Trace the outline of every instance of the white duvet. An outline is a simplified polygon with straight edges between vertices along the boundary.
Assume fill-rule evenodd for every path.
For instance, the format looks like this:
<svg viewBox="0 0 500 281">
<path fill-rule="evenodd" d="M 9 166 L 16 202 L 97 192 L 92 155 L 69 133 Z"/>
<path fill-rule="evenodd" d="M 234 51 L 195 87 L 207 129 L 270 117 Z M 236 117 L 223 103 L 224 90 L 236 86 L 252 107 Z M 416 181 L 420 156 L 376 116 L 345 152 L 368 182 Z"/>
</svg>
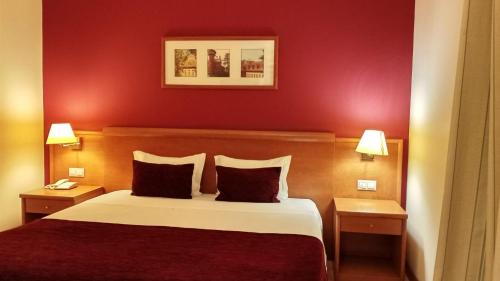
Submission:
<svg viewBox="0 0 500 281">
<path fill-rule="evenodd" d="M 302 199 L 290 198 L 279 203 L 247 203 L 215 201 L 215 195 L 203 195 L 194 197 L 192 200 L 130 196 L 131 190 L 122 190 L 109 193 L 84 202 L 75 206 L 53 214 L 45 218 L 55 219 L 136 225 L 155 226 L 165 226 L 189 228 L 262 233 L 295 234 L 312 236 L 322 240 L 322 219 L 316 206 L 310 199 Z"/>
</svg>

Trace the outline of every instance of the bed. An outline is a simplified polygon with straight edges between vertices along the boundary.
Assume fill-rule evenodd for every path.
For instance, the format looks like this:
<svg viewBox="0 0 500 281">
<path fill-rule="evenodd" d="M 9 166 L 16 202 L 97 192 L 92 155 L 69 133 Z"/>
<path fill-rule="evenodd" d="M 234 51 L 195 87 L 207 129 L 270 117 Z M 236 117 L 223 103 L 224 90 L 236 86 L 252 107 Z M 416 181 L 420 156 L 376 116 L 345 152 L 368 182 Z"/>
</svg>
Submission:
<svg viewBox="0 0 500 281">
<path fill-rule="evenodd" d="M 401 188 L 402 140 L 388 140 L 390 156 L 378 159 L 368 165 L 359 161 L 359 156 L 355 151 L 357 139 L 337 139 L 333 133 L 312 132 L 242 131 L 151 128 L 107 127 L 100 131 L 77 131 L 83 142 L 83 150 L 77 152 L 57 146 L 50 146 L 50 182 L 66 177 L 69 167 L 85 167 L 85 178 L 77 179 L 82 185 L 99 185 L 105 187 L 107 194 L 30 224 L 0 234 L 0 280 L 55 280 L 205 280 L 308 280 L 313 281 L 326 280 L 325 252 L 331 255 L 333 237 L 333 196 L 350 197 L 376 196 L 380 199 L 400 200 Z M 290 199 L 276 204 L 213 202 L 217 190 L 214 157 L 219 154 L 245 159 L 268 159 L 292 154 L 288 182 Z M 156 154 L 181 157 L 206 152 L 205 168 L 201 181 L 201 192 L 205 193 L 190 200 L 138 197 L 130 196 L 131 191 L 133 150 L 142 150 Z M 353 193 L 352 182 L 370 176 L 378 180 L 377 193 Z"/>
<path fill-rule="evenodd" d="M 326 281 L 325 251 L 322 240 L 322 220 L 319 212 L 312 200 L 290 198 L 278 204 L 270 203 L 215 202 L 215 195 L 207 194 L 196 196 L 191 200 L 132 196 L 129 189 L 109 193 L 49 216 L 41 220 L 0 234 L 0 280 L 37 281 L 60 281 L 67 280 L 80 281 L 101 280 L 112 281 L 139 280 L 143 281 L 162 280 L 249 280 Z"/>
</svg>

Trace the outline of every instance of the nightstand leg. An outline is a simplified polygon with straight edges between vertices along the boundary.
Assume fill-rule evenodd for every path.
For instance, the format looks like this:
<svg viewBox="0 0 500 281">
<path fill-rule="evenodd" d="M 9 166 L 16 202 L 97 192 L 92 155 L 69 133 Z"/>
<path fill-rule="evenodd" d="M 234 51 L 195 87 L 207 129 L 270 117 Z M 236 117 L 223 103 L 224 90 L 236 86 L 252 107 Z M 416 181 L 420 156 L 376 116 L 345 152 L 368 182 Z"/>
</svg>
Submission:
<svg viewBox="0 0 500 281">
<path fill-rule="evenodd" d="M 334 216 L 335 222 L 335 242 L 334 249 L 335 253 L 334 262 L 334 272 L 335 280 L 337 280 L 338 276 L 340 260 L 340 219 L 338 215 Z"/>
<path fill-rule="evenodd" d="M 23 225 L 26 224 L 26 205 L 24 197 L 21 201 L 22 207 L 21 205 L 22 215 L 22 223 Z"/>
<path fill-rule="evenodd" d="M 400 253 L 401 254 L 400 259 L 400 277 L 402 281 L 406 280 L 405 279 L 406 260 L 407 236 L 406 224 L 406 220 L 404 220 L 403 223 L 403 232 L 401 236 Z"/>
</svg>

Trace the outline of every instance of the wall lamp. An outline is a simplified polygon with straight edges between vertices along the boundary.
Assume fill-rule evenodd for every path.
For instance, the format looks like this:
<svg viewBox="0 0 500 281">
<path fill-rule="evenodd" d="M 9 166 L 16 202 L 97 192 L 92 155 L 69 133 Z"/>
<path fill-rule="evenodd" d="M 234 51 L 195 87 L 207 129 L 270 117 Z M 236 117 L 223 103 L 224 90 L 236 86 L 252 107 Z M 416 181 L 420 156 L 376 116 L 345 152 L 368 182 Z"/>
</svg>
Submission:
<svg viewBox="0 0 500 281">
<path fill-rule="evenodd" d="M 64 147 L 69 147 L 75 150 L 81 150 L 81 145 L 80 138 L 76 137 L 70 124 L 68 123 L 55 123 L 51 125 L 48 137 L 46 143 L 47 145 L 54 144 L 58 144 Z"/>
<path fill-rule="evenodd" d="M 373 161 L 375 155 L 388 156 L 388 151 L 384 132 L 377 130 L 365 130 L 357 146 L 355 151 L 361 154 L 361 161 Z"/>
</svg>

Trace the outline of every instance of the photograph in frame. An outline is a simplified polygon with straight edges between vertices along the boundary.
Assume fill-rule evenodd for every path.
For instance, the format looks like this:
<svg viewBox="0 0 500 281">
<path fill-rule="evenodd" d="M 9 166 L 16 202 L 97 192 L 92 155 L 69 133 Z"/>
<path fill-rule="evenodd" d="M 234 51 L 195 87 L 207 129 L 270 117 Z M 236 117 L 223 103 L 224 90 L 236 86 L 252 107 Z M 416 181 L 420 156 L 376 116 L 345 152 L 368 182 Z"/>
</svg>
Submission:
<svg viewBox="0 0 500 281">
<path fill-rule="evenodd" d="M 244 88 L 263 89 L 277 89 L 278 55 L 278 38 L 274 36 L 264 36 L 254 37 L 162 37 L 162 88 L 210 88 L 233 89 Z"/>
</svg>

